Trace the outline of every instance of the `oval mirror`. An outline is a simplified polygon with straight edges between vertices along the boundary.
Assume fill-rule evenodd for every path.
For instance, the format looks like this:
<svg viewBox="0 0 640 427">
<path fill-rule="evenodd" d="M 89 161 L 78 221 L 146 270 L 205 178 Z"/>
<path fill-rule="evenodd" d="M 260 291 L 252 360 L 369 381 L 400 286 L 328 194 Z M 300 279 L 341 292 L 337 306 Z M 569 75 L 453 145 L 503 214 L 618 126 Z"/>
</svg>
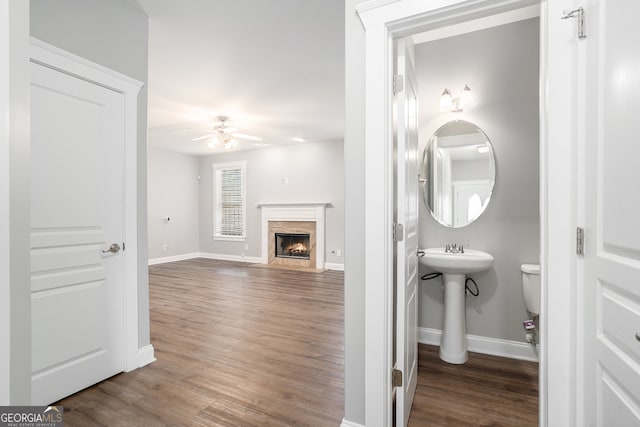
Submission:
<svg viewBox="0 0 640 427">
<path fill-rule="evenodd" d="M 424 149 L 420 174 L 420 184 L 424 202 L 434 219 L 444 226 L 455 228 L 461 228 L 473 222 L 482 214 L 489 204 L 495 180 L 495 162 L 493 148 L 486 134 L 475 124 L 462 120 L 447 122 L 435 132 Z"/>
</svg>

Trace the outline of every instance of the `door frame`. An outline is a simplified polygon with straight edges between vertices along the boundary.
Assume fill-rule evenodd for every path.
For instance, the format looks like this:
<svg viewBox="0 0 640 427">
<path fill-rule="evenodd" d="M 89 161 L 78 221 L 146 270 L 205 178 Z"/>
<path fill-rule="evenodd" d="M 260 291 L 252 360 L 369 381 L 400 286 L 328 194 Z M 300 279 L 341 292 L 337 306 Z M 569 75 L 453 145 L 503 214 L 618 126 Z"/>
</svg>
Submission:
<svg viewBox="0 0 640 427">
<path fill-rule="evenodd" d="M 540 23 L 540 253 L 542 294 L 539 408 L 540 425 L 574 426 L 576 418 L 576 337 L 576 257 L 575 252 L 576 202 L 576 165 L 575 104 L 575 83 L 572 78 L 575 71 L 575 26 L 559 19 L 563 10 L 573 7 L 573 0 L 431 0 L 370 0 L 355 7 L 365 30 L 365 64 L 364 75 L 366 99 L 365 106 L 365 245 L 366 249 L 365 264 L 365 424 L 369 427 L 391 425 L 391 383 L 393 244 L 391 227 L 393 215 L 393 163 L 392 108 L 393 39 L 429 29 L 536 4 L 541 6 Z"/>
<path fill-rule="evenodd" d="M 138 170 L 137 166 L 138 156 L 137 131 L 137 98 L 143 83 L 37 39 L 31 37 L 30 61 L 79 78 L 117 92 L 123 95 L 125 116 L 124 123 L 124 180 L 123 221 L 124 225 L 123 236 L 126 248 L 122 253 L 124 260 L 124 271 L 123 275 L 124 287 L 124 316 L 125 358 L 124 371 L 128 372 L 140 366 L 139 357 L 138 328 L 138 237 L 137 180 Z"/>
</svg>

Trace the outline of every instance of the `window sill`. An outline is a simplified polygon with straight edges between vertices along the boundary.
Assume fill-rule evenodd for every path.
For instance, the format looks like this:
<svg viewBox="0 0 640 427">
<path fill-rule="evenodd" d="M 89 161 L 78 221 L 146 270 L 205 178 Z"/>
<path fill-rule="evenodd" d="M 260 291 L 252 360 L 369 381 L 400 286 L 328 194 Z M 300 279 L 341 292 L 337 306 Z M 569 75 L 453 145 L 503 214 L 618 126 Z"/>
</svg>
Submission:
<svg viewBox="0 0 640 427">
<path fill-rule="evenodd" d="M 214 235 L 212 240 L 223 241 L 230 241 L 241 242 L 246 240 L 246 236 L 226 236 Z"/>
</svg>

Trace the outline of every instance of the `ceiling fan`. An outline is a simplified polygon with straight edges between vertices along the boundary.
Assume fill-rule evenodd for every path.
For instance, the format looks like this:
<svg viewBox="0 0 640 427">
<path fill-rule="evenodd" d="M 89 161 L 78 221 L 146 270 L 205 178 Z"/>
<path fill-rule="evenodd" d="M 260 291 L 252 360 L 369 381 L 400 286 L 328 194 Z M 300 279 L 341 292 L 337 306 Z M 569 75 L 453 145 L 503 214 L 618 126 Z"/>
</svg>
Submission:
<svg viewBox="0 0 640 427">
<path fill-rule="evenodd" d="M 221 122 L 213 128 L 213 133 L 208 134 L 192 139 L 192 141 L 197 141 L 213 137 L 213 141 L 210 144 L 216 145 L 220 143 L 224 145 L 225 148 L 230 148 L 236 145 L 236 139 L 241 139 L 258 142 L 262 142 L 262 138 L 256 136 L 240 133 L 239 134 L 238 129 L 231 127 L 226 124 L 230 117 L 220 115 L 217 119 Z"/>
</svg>

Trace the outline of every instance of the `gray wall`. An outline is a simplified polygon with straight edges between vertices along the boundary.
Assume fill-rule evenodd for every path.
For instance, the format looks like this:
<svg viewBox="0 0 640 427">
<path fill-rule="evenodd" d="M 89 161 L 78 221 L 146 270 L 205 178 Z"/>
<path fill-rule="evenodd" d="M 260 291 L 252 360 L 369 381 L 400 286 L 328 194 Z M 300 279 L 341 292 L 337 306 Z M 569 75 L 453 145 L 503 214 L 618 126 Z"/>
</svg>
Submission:
<svg viewBox="0 0 640 427">
<path fill-rule="evenodd" d="M 199 157 L 161 150 L 148 149 L 148 219 L 149 241 L 149 258 L 152 259 L 199 252 L 199 184 L 197 180 L 199 173 Z M 168 222 L 163 218 L 170 217 Z M 166 244 L 166 250 L 162 247 Z"/>
<path fill-rule="evenodd" d="M 326 211 L 326 246 L 325 261 L 329 263 L 343 263 L 344 258 L 333 255 L 332 250 L 344 250 L 344 179 L 343 146 L 342 140 L 333 142 L 313 143 L 266 148 L 250 151 L 238 151 L 200 157 L 200 252 L 252 257 L 261 257 L 261 211 L 256 204 L 263 202 L 331 202 Z M 212 237 L 213 233 L 213 197 L 212 164 L 247 160 L 247 238 L 245 242 L 214 241 Z M 288 183 L 283 183 L 284 178 L 288 178 Z"/>
<path fill-rule="evenodd" d="M 137 8 L 129 3 L 119 0 L 31 0 L 30 20 L 32 36 L 65 50 L 143 82 L 145 84 L 138 97 L 138 234 L 139 248 L 138 256 L 139 318 L 139 344 L 141 348 L 150 343 L 148 303 L 147 232 L 146 149 L 147 117 L 148 24 L 148 17 Z"/>
<path fill-rule="evenodd" d="M 345 112 L 345 131 L 344 152 L 345 174 L 345 258 L 344 290 L 345 294 L 345 376 L 344 380 L 345 410 L 345 419 L 364 426 L 365 418 L 365 266 L 364 260 L 365 250 L 365 235 L 364 231 L 365 205 L 365 83 L 363 77 L 365 73 L 365 34 L 361 23 L 355 12 L 355 5 L 363 0 L 345 0 Z"/>
<path fill-rule="evenodd" d="M 522 294 L 520 265 L 524 263 L 539 263 L 539 206 L 538 45 L 539 20 L 536 18 L 416 46 L 416 65 L 419 85 L 421 150 L 436 129 L 448 120 L 459 119 L 467 120 L 480 126 L 491 140 L 496 158 L 496 181 L 491 201 L 487 209 L 475 223 L 460 229 L 449 229 L 435 222 L 422 203 L 420 210 L 420 247 L 436 247 L 453 242 L 491 253 L 495 258 L 493 267 L 485 272 L 473 274 L 480 288 L 480 297 L 467 296 L 467 333 L 476 335 L 524 342 L 522 322 L 527 316 Z M 421 281 L 419 291 L 419 327 L 442 329 L 443 295 L 440 279 Z M 468 82 L 473 92 L 476 105 L 461 113 L 439 113 L 439 96 L 445 87 L 457 92 Z"/>
</svg>

